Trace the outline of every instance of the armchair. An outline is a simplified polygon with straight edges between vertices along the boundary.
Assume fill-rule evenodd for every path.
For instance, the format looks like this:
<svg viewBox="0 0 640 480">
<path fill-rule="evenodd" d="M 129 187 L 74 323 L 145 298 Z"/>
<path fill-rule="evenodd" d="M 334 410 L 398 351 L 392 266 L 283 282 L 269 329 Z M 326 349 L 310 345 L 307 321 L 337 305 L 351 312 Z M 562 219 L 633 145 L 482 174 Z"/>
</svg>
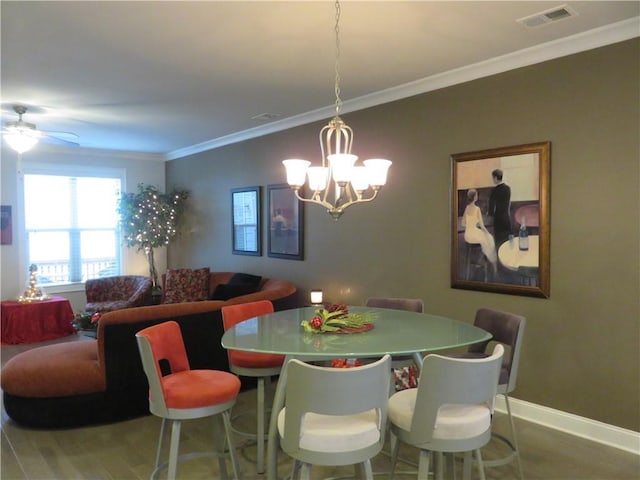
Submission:
<svg viewBox="0 0 640 480">
<path fill-rule="evenodd" d="M 125 275 L 86 280 L 85 285 L 85 290 L 87 302 L 85 308 L 86 311 L 103 312 L 133 307 L 151 305 L 152 283 L 150 277 L 131 275 Z"/>
</svg>

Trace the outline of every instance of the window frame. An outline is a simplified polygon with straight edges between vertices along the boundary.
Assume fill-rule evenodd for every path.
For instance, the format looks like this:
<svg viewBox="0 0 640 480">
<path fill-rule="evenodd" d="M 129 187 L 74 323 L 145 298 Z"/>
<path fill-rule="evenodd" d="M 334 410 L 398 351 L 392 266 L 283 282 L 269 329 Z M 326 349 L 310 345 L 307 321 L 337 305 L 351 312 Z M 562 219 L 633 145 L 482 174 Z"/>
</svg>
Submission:
<svg viewBox="0 0 640 480">
<path fill-rule="evenodd" d="M 113 178 L 120 180 L 120 192 L 126 191 L 126 180 L 125 169 L 121 168 L 75 165 L 54 164 L 23 163 L 22 171 L 19 176 L 18 189 L 18 200 L 22 214 L 20 220 L 19 232 L 20 256 L 20 281 L 26 285 L 29 256 L 28 233 L 26 227 L 26 220 L 24 175 L 44 175 L 74 177 Z M 51 284 L 45 287 L 47 293 L 55 293 L 79 291 L 84 291 L 84 281 Z M 116 254 L 120 272 L 124 272 L 125 254 L 125 245 L 119 241 Z M 119 227 L 115 233 L 120 237 Z"/>
</svg>

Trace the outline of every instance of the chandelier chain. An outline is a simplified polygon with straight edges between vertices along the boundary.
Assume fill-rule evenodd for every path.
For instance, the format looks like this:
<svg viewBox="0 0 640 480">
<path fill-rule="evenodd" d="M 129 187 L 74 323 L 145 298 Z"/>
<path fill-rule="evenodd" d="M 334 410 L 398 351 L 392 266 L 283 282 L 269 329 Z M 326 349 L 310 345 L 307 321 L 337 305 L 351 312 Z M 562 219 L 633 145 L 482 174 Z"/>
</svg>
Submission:
<svg viewBox="0 0 640 480">
<path fill-rule="evenodd" d="M 336 0 L 335 5 L 336 14 L 335 15 L 335 85 L 334 89 L 336 98 L 335 103 L 336 115 L 338 115 L 340 111 L 342 105 L 342 101 L 340 97 L 340 73 L 339 69 L 340 47 L 340 39 L 339 35 L 340 31 L 339 26 L 340 15 L 341 11 L 339 2 L 340 1 Z"/>
</svg>

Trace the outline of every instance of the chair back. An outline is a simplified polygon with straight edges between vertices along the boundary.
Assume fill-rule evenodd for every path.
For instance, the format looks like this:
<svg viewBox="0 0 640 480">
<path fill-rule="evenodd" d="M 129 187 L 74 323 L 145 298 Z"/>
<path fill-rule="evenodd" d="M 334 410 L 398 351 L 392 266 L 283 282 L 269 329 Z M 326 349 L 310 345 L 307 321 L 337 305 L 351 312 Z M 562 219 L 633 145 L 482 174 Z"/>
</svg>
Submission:
<svg viewBox="0 0 640 480">
<path fill-rule="evenodd" d="M 255 376 L 274 375 L 278 374 L 285 358 L 284 355 L 260 353 L 247 352 L 232 350 L 227 350 L 228 358 L 231 370 L 238 375 L 249 376 Z M 267 299 L 258 301 L 238 304 L 222 307 L 223 324 L 225 331 L 239 323 L 246 320 L 257 316 L 269 314 L 274 312 L 273 304 Z"/>
<path fill-rule="evenodd" d="M 477 309 L 474 325 L 487 331 L 492 334 L 493 338 L 489 341 L 483 343 L 470 346 L 468 350 L 471 353 L 481 353 L 485 351 L 490 342 L 496 342 L 510 347 L 508 353 L 504 356 L 499 385 L 499 393 L 508 392 L 512 392 L 516 386 L 520 354 L 521 347 L 526 323 L 526 318 L 522 316 L 507 312 L 500 311 L 488 308 Z"/>
<path fill-rule="evenodd" d="M 273 313 L 274 310 L 272 302 L 268 300 L 261 300 L 259 301 L 251 302 L 233 305 L 225 306 L 221 308 L 223 319 L 223 323 L 225 331 L 231 328 L 242 321 L 258 316 Z"/>
<path fill-rule="evenodd" d="M 162 379 L 167 374 L 190 370 L 189 363 L 179 324 L 174 321 L 168 321 L 144 329 L 136 333 L 136 337 L 144 371 L 148 380 L 150 391 L 149 402 L 152 413 L 164 417 L 168 416 L 168 409 L 165 402 L 165 394 Z"/>
<path fill-rule="evenodd" d="M 367 299 L 366 306 L 377 308 L 384 308 L 402 310 L 423 313 L 424 309 L 423 301 L 421 299 L 399 298 L 373 297 Z"/>
<path fill-rule="evenodd" d="M 486 403 L 489 409 L 493 411 L 504 347 L 498 343 L 491 356 L 483 358 L 456 358 L 434 354 L 426 355 L 420 375 L 423 380 L 419 383 L 414 413 L 412 418 L 410 434 L 410 443 L 415 445 L 426 444 L 432 441 L 439 409 L 445 404 L 466 405 L 474 405 Z M 490 425 L 486 433 L 490 434 Z"/>
<path fill-rule="evenodd" d="M 311 412 L 323 415 L 353 415 L 375 409 L 378 415 L 379 440 L 377 444 L 370 447 L 364 457 L 369 458 L 381 451 L 385 438 L 387 419 L 388 387 L 390 380 L 390 356 L 386 355 L 377 361 L 364 366 L 351 368 L 334 368 L 311 365 L 295 359 L 290 360 L 286 366 L 287 383 L 285 393 L 285 423 L 284 434 L 281 445 L 285 452 L 296 457 L 302 451 L 300 444 L 302 423 L 306 413 Z M 349 455 L 354 453 L 345 451 L 343 455 Z M 363 461 L 359 459 L 351 463 Z"/>
</svg>

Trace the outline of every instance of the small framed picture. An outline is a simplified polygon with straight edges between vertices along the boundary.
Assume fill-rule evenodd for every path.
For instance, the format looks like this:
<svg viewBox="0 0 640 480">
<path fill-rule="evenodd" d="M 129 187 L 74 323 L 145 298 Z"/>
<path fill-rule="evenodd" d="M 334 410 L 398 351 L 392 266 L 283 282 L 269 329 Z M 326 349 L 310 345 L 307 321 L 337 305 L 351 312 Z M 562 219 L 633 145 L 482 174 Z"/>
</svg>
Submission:
<svg viewBox="0 0 640 480">
<path fill-rule="evenodd" d="M 232 254 L 247 255 L 259 256 L 262 254 L 261 247 L 261 186 L 255 186 L 253 187 L 235 188 L 231 190 L 232 236 Z"/>
<path fill-rule="evenodd" d="M 302 204 L 288 184 L 268 185 L 268 256 L 278 258 L 297 260 L 303 260 L 303 211 Z"/>
<path fill-rule="evenodd" d="M 11 206 L 6 205 L 2 205 L 0 208 L 0 217 L 1 223 L 0 236 L 1 240 L 0 244 L 5 245 L 12 245 L 12 210 Z"/>
<path fill-rule="evenodd" d="M 550 213 L 550 142 L 541 142 L 452 155 L 451 287 L 548 298 L 550 293 L 549 277 Z"/>
</svg>

